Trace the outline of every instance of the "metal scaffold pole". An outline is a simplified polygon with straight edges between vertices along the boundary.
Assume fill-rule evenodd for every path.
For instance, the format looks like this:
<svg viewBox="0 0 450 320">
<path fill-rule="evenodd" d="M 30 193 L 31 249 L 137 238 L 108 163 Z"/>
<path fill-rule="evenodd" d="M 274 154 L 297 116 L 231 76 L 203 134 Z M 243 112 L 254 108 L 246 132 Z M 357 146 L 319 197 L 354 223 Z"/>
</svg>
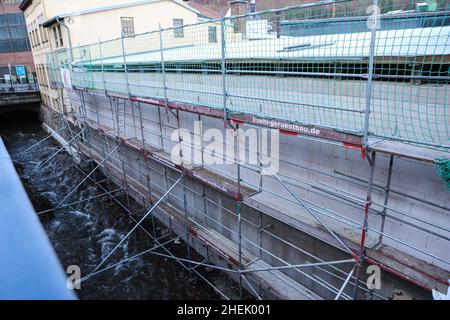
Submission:
<svg viewBox="0 0 450 320">
<path fill-rule="evenodd" d="M 53 154 L 46 160 L 42 163 L 37 166 L 36 166 L 35 170 L 37 170 L 44 166 L 57 156 L 58 154 L 64 150 L 76 139 L 82 134 L 83 134 L 85 129 L 82 129 L 81 131 L 74 136 L 66 143 L 61 147 Z"/>
<path fill-rule="evenodd" d="M 369 178 L 367 186 L 367 192 L 366 199 L 364 207 L 363 221 L 361 229 L 361 235 L 359 251 L 357 253 L 358 257 L 358 261 L 356 271 L 354 291 L 353 297 L 356 301 L 358 292 L 358 283 L 360 272 L 364 262 L 364 257 L 365 245 L 368 231 L 369 231 L 368 219 L 369 217 L 369 210 L 372 203 L 372 195 L 375 166 L 376 152 L 372 152 L 366 155 L 369 165 L 370 165 Z"/>
<path fill-rule="evenodd" d="M 237 193 L 238 195 L 236 201 L 236 209 L 238 229 L 238 253 L 239 269 L 242 271 L 244 267 L 242 261 L 242 230 L 241 207 L 241 162 L 240 155 L 241 149 L 241 144 L 239 128 L 239 123 L 234 130 L 234 134 L 235 136 L 234 140 L 236 146 L 234 149 L 236 153 L 235 158 L 237 169 Z M 239 282 L 240 280 L 240 292 L 241 298 L 243 295 L 243 278 L 241 272 Z"/>
<path fill-rule="evenodd" d="M 168 101 L 167 88 L 166 71 L 164 55 L 164 49 L 163 30 L 160 23 L 159 25 L 159 34 L 160 54 L 160 60 L 162 76 L 162 81 L 164 96 L 164 105 L 166 110 L 167 118 L 168 116 Z"/>
<path fill-rule="evenodd" d="M 137 104 L 139 120 L 140 133 L 141 133 L 142 146 L 143 150 L 146 150 L 145 136 L 144 129 L 143 119 L 142 110 L 142 106 L 140 102 L 137 103 Z"/>
<path fill-rule="evenodd" d="M 374 64 L 375 58 L 376 36 L 378 26 L 380 22 L 378 0 L 373 0 L 372 14 L 371 29 L 371 34 L 369 52 L 369 57 L 368 72 L 367 76 L 365 110 L 364 117 L 363 140 L 363 146 L 367 148 L 369 128 L 371 109 L 372 96 L 373 84 Z"/>
<path fill-rule="evenodd" d="M 100 168 L 103 163 L 115 152 L 120 145 L 118 145 L 96 166 L 76 187 L 74 187 L 55 207 L 55 209 L 59 208 L 59 206 L 63 204 L 82 184 L 89 178 L 90 178 L 95 171 L 99 168 Z"/>
<path fill-rule="evenodd" d="M 383 236 L 386 219 L 387 209 L 388 204 L 390 195 L 391 185 L 392 176 L 394 160 L 394 156 L 392 154 L 390 157 L 386 185 L 384 189 L 384 198 L 383 207 L 381 215 L 382 215 L 382 219 L 381 223 L 380 230 L 379 238 L 377 244 L 374 245 L 374 248 L 381 244 L 383 240 Z"/>
<path fill-rule="evenodd" d="M 151 208 L 141 219 L 121 240 L 109 253 L 96 267 L 92 272 L 96 272 L 111 256 L 129 237 L 142 223 L 158 206 L 168 195 L 173 189 L 182 179 L 183 178 L 182 176 L 178 178 L 178 179 L 166 192 Z"/>
</svg>

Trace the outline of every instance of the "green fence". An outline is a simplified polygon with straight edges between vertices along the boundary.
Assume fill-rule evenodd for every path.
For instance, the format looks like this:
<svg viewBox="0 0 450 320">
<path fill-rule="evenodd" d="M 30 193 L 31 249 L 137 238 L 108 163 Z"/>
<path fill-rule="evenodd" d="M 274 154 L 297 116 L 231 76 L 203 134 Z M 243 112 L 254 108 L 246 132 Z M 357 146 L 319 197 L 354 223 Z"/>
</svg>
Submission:
<svg viewBox="0 0 450 320">
<path fill-rule="evenodd" d="M 65 66 L 70 67 L 73 85 L 139 96 L 165 99 L 225 110 L 229 113 L 243 113 L 333 129 L 365 137 L 379 137 L 448 150 L 450 146 L 448 100 L 450 43 L 450 8 L 447 1 L 438 1 L 426 6 L 406 1 L 323 1 L 282 9 L 253 13 L 174 28 L 162 29 L 134 36 L 78 47 L 62 52 L 56 52 L 48 59 L 53 63 L 51 75 L 56 82 L 60 81 L 58 69 Z"/>
</svg>

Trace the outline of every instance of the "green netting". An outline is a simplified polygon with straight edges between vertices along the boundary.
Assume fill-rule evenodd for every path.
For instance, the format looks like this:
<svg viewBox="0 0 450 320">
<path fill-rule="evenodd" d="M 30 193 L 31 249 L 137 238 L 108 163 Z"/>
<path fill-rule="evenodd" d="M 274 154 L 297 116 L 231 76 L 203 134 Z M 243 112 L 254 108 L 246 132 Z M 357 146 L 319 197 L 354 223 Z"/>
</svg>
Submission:
<svg viewBox="0 0 450 320">
<path fill-rule="evenodd" d="M 450 74 L 450 1 L 430 1 L 425 5 L 410 1 L 379 0 L 377 8 L 373 7 L 374 1 L 344 0 L 340 1 L 321 1 L 288 8 L 229 17 L 173 28 L 167 28 L 129 37 L 73 48 L 70 53 L 54 53 L 54 78 L 59 78 L 58 68 L 67 64 L 71 67 L 73 85 L 153 98 L 166 98 L 170 100 L 225 110 L 229 113 L 244 113 L 271 119 L 279 119 L 306 125 L 318 126 L 361 135 L 368 131 L 368 135 L 449 150 L 450 144 L 449 116 L 447 111 Z M 369 110 L 369 118 L 366 126 L 366 115 Z M 373 20 L 374 12 L 379 19 Z"/>
<path fill-rule="evenodd" d="M 450 191 L 450 159 L 436 159 L 434 160 L 437 174 L 442 178 L 445 184 L 446 188 Z"/>
</svg>

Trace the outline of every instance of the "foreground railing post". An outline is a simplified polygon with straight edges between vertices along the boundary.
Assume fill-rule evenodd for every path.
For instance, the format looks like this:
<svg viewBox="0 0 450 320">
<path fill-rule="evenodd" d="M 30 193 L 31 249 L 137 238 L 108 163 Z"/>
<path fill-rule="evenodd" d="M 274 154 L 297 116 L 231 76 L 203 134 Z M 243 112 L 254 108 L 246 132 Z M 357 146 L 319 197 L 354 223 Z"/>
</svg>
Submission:
<svg viewBox="0 0 450 320">
<path fill-rule="evenodd" d="M 359 251 L 354 253 L 358 255 L 358 262 L 355 275 L 355 285 L 354 289 L 353 298 L 355 300 L 357 299 L 358 291 L 358 285 L 361 268 L 363 267 L 364 261 L 364 257 L 365 245 L 369 228 L 369 212 L 372 202 L 372 193 L 374 185 L 374 176 L 375 166 L 376 152 L 371 152 L 371 154 L 366 156 L 370 166 L 369 179 L 367 183 L 367 190 L 366 199 L 364 207 L 364 211 L 363 220 L 361 227 L 361 237 Z"/>
<path fill-rule="evenodd" d="M 363 133 L 363 146 L 366 147 L 368 140 L 369 127 L 371 107 L 373 78 L 373 72 L 375 56 L 375 52 L 376 32 L 378 25 L 380 19 L 379 14 L 378 0 L 373 0 L 372 16 L 368 19 L 372 19 L 371 24 L 371 35 L 369 53 L 369 61 L 367 78 L 366 97 L 365 115 Z"/>
</svg>

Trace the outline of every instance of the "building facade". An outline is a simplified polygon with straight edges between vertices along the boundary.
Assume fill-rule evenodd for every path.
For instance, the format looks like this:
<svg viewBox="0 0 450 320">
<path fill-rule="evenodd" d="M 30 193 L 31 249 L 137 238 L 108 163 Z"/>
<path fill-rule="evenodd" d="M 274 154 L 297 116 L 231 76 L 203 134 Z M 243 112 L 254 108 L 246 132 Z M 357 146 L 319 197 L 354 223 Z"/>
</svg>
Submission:
<svg viewBox="0 0 450 320">
<path fill-rule="evenodd" d="M 44 104 L 48 105 L 55 109 L 59 108 L 60 104 L 59 93 L 51 83 L 49 75 L 49 64 L 55 64 L 59 65 L 62 61 L 53 61 L 59 59 L 55 52 L 69 50 L 75 57 L 80 49 L 74 49 L 80 46 L 123 37 L 131 38 L 135 35 L 161 28 L 178 27 L 220 17 L 215 12 L 195 4 L 191 6 L 183 1 L 151 0 L 142 1 L 130 0 L 72 1 L 48 0 L 23 0 L 20 4 L 20 8 L 24 13 L 36 68 L 37 78 L 40 85 Z M 174 37 L 180 39 L 184 38 L 183 27 L 174 31 Z M 208 28 L 204 33 L 206 38 L 217 40 L 217 35 L 211 35 L 212 28 Z M 221 30 L 216 27 L 213 31 L 217 33 Z"/>
<path fill-rule="evenodd" d="M 28 38 L 26 25 L 24 15 L 19 9 L 19 1 L 15 0 L 1 0 L 0 3 L 0 83 L 12 81 L 15 82 L 27 82 L 28 75 L 35 71 L 31 50 L 31 46 Z"/>
<path fill-rule="evenodd" d="M 235 3 L 245 3 L 245 11 L 250 11 L 254 10 L 261 11 L 281 8 L 317 2 L 316 0 L 232 0 L 190 0 L 190 1 L 216 11 L 219 12 L 227 12 L 231 5 Z M 397 10 L 414 10 L 418 4 L 429 6 L 429 9 L 438 10 L 448 10 L 450 5 L 449 1 L 445 0 L 412 1 L 408 0 L 379 0 L 379 5 L 382 9 L 382 13 Z M 337 3 L 329 8 L 329 14 L 337 16 L 347 16 L 353 13 L 357 7 L 364 7 L 366 8 L 373 4 L 373 0 L 356 0 L 351 3 L 347 2 Z"/>
</svg>

